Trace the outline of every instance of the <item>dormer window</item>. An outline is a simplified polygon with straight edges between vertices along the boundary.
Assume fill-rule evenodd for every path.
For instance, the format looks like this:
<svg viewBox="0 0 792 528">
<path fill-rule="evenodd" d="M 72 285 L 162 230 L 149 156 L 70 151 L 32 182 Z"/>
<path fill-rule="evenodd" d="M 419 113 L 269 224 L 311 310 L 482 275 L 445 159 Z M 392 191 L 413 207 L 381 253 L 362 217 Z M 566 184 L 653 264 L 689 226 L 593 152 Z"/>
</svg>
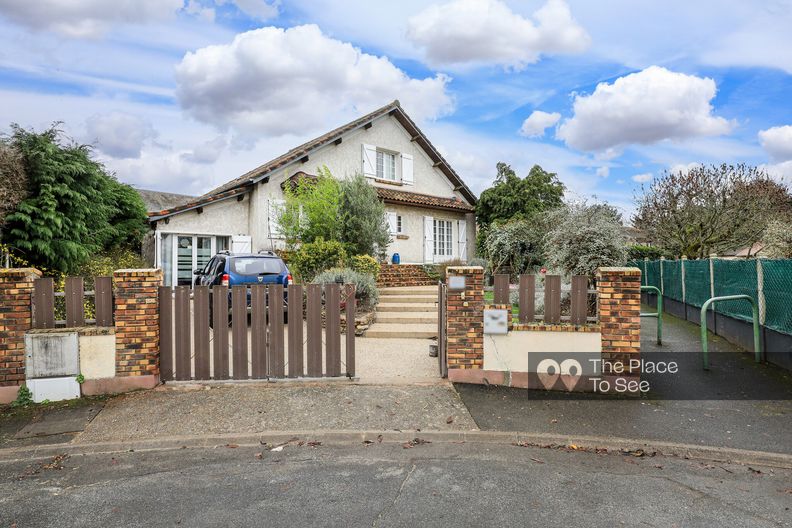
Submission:
<svg viewBox="0 0 792 528">
<path fill-rule="evenodd" d="M 396 166 L 396 154 L 394 153 L 378 150 L 376 157 L 377 161 L 376 168 L 377 172 L 376 175 L 377 179 L 393 181 L 397 181 Z"/>
</svg>

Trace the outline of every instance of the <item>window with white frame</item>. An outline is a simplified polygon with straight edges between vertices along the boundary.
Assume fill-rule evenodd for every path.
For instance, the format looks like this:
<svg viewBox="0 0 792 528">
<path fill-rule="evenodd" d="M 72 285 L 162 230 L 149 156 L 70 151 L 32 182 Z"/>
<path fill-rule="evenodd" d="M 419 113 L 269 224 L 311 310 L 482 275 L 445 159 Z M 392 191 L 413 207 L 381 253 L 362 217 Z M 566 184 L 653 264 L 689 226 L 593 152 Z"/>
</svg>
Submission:
<svg viewBox="0 0 792 528">
<path fill-rule="evenodd" d="M 386 218 L 390 234 L 395 234 L 395 235 L 403 233 L 403 229 L 402 216 L 392 212 L 386 212 Z"/>
<path fill-rule="evenodd" d="M 453 245 L 452 222 L 447 220 L 441 220 L 435 219 L 433 227 L 434 229 L 434 254 L 438 256 L 453 256 Z"/>
<path fill-rule="evenodd" d="M 396 170 L 396 158 L 397 154 L 379 150 L 377 151 L 376 178 L 391 181 L 396 181 L 397 177 Z"/>
</svg>

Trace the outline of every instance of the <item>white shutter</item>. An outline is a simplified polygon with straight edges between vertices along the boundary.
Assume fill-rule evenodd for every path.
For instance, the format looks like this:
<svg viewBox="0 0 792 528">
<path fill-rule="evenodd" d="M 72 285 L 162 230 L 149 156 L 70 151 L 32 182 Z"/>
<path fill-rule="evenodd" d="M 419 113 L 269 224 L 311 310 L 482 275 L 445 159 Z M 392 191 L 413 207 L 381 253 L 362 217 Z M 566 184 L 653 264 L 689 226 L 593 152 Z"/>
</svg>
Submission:
<svg viewBox="0 0 792 528">
<path fill-rule="evenodd" d="M 231 253 L 237 253 L 248 254 L 252 252 L 252 243 L 251 236 L 245 235 L 237 235 L 231 237 Z"/>
<path fill-rule="evenodd" d="M 458 220 L 458 243 L 459 247 L 458 256 L 459 259 L 465 262 L 467 261 L 467 241 L 466 220 Z"/>
<path fill-rule="evenodd" d="M 370 178 L 376 178 L 376 147 L 371 145 L 363 144 L 362 147 L 362 167 L 363 175 Z"/>
<path fill-rule="evenodd" d="M 398 232 L 397 218 L 397 214 L 392 212 L 387 212 L 386 215 L 390 234 L 397 234 Z"/>
<path fill-rule="evenodd" d="M 429 216 L 424 216 L 424 263 L 434 263 L 434 218 Z"/>
<path fill-rule="evenodd" d="M 280 212 L 280 210 L 285 202 L 285 200 L 272 198 L 268 200 L 268 212 L 269 234 L 270 238 L 278 238 L 282 236 L 282 231 L 278 219 Z"/>
<path fill-rule="evenodd" d="M 408 154 L 401 154 L 401 159 L 402 163 L 401 170 L 401 175 L 402 183 L 406 185 L 414 185 L 413 160 L 412 155 Z"/>
</svg>

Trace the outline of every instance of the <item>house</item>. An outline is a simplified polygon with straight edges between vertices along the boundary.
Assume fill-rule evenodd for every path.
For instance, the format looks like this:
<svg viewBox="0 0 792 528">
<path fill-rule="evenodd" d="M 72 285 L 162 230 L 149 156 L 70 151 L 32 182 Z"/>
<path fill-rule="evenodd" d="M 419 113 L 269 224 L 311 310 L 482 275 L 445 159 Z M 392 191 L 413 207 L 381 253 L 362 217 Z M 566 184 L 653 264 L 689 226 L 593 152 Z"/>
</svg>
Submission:
<svg viewBox="0 0 792 528">
<path fill-rule="evenodd" d="M 402 263 L 437 263 L 453 259 L 466 260 L 475 243 L 475 218 L 473 213 L 476 197 L 401 107 L 397 100 L 379 109 L 310 141 L 195 199 L 171 208 L 149 213 L 154 245 L 153 264 L 164 269 L 166 285 L 191 284 L 193 270 L 203 266 L 217 251 L 248 252 L 280 249 L 285 245 L 277 223 L 277 212 L 283 201 L 283 187 L 294 178 L 312 176 L 318 167 L 327 166 L 336 178 L 345 178 L 360 172 L 367 177 L 385 206 L 392 239 L 387 251 L 389 257 L 398 252 Z"/>
</svg>

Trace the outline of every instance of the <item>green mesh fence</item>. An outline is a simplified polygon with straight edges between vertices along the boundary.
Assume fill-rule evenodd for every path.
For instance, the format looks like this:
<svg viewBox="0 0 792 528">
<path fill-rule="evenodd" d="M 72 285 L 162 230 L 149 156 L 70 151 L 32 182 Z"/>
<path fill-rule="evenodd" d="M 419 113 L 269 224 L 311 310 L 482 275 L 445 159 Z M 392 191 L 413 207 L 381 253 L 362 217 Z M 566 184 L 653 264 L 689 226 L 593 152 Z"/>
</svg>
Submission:
<svg viewBox="0 0 792 528">
<path fill-rule="evenodd" d="M 654 286 L 661 289 L 660 278 L 660 261 L 650 261 L 646 263 L 646 280 L 645 284 L 650 286 Z"/>
<path fill-rule="evenodd" d="M 757 264 L 755 260 L 725 260 L 715 259 L 713 265 L 715 292 L 715 296 L 746 294 L 757 300 Z M 746 299 L 737 301 L 720 301 L 715 303 L 715 311 L 741 320 L 752 321 L 752 306 Z"/>
<path fill-rule="evenodd" d="M 668 260 L 662 262 L 663 295 L 668 298 L 681 302 L 683 301 L 682 280 L 681 261 L 672 261 Z"/>
<path fill-rule="evenodd" d="M 710 274 L 710 260 L 689 260 L 684 263 L 685 269 L 685 302 L 693 306 L 700 308 L 706 300 L 713 296 L 711 295 Z"/>
<path fill-rule="evenodd" d="M 792 260 L 762 260 L 763 280 L 763 290 L 765 302 L 765 326 L 777 331 L 788 334 L 792 334 Z"/>
<path fill-rule="evenodd" d="M 764 306 L 760 313 L 764 312 L 764 325 L 773 330 L 792 335 L 792 259 L 761 259 Z M 759 293 L 759 277 L 756 259 L 740 260 L 713 259 L 712 265 L 715 282 L 714 296 L 746 294 L 762 303 Z M 710 259 L 684 261 L 684 302 L 695 307 L 700 307 L 712 296 L 710 265 Z M 663 289 L 665 297 L 679 301 L 683 301 L 682 280 L 682 261 L 665 260 L 663 264 Z M 752 318 L 752 308 L 748 301 L 721 301 L 714 304 L 716 312 L 738 319 L 750 322 Z M 642 270 L 642 285 L 649 285 L 661 288 L 660 261 L 632 261 L 627 265 L 637 267 Z"/>
</svg>

